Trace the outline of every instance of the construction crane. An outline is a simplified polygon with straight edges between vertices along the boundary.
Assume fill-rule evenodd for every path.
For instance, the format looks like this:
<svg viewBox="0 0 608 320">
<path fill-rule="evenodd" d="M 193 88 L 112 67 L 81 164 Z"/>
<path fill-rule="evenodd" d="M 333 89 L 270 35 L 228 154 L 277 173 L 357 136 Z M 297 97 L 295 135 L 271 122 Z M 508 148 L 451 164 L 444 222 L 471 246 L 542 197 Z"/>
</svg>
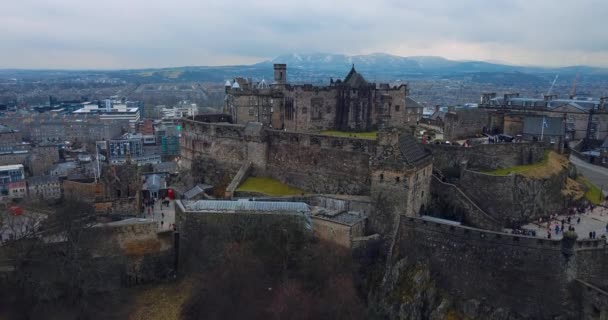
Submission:
<svg viewBox="0 0 608 320">
<path fill-rule="evenodd" d="M 547 96 L 551 96 L 552 91 L 554 87 L 559 76 L 560 75 L 556 75 L 546 95 Z"/>
<path fill-rule="evenodd" d="M 572 99 L 574 98 L 576 94 L 576 90 L 577 82 L 579 78 L 580 73 L 577 73 L 577 74 L 573 82 L 572 89 L 571 87 L 570 94 L 570 99 Z"/>
</svg>

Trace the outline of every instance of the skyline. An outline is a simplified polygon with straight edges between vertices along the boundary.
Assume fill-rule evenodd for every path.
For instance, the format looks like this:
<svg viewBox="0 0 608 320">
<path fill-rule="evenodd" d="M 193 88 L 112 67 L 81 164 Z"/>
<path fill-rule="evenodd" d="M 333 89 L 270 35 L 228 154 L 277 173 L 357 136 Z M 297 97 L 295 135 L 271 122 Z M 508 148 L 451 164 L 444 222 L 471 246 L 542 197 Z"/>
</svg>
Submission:
<svg viewBox="0 0 608 320">
<path fill-rule="evenodd" d="M 549 67 L 581 65 L 608 67 L 608 33 L 603 32 L 603 17 L 608 16 L 608 4 L 595 0 L 584 0 L 577 3 L 555 6 L 553 1 L 542 0 L 531 3 L 521 0 L 501 0 L 490 3 L 476 0 L 463 0 L 456 5 L 444 0 L 429 0 L 422 3 L 403 3 L 392 0 L 372 2 L 339 0 L 330 3 L 314 0 L 303 3 L 292 1 L 271 1 L 244 3 L 230 0 L 221 2 L 186 0 L 172 2 L 133 0 L 127 3 L 117 0 L 109 0 L 102 3 L 84 3 L 74 0 L 58 0 L 48 3 L 38 0 L 25 0 L 5 4 L 8 14 L 0 23 L 0 41 L 3 45 L 0 55 L 0 69 L 130 69 L 193 66 L 245 65 L 272 59 L 283 54 L 322 52 L 351 55 L 369 54 L 379 52 L 400 56 L 438 56 L 453 60 L 478 60 L 528 66 L 532 65 Z"/>
</svg>

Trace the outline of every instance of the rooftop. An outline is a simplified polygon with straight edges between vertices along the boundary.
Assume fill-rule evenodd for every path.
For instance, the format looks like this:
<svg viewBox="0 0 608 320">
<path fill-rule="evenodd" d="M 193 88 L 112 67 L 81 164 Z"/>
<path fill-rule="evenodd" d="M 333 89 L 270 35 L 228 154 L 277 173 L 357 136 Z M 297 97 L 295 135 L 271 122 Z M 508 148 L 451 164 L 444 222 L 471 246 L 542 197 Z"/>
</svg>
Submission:
<svg viewBox="0 0 608 320">
<path fill-rule="evenodd" d="M 399 148 L 402 156 L 408 165 L 416 165 L 429 156 L 429 155 L 416 140 L 414 137 L 407 133 L 399 135 Z"/>
<path fill-rule="evenodd" d="M 206 190 L 211 189 L 214 187 L 210 185 L 198 184 L 189 190 L 185 192 L 184 193 L 183 195 L 185 199 L 189 200 L 204 192 Z"/>
<path fill-rule="evenodd" d="M 53 183 L 58 183 L 60 179 L 56 176 L 35 176 L 27 179 L 28 184 L 31 185 L 37 185 Z"/>
<path fill-rule="evenodd" d="M 184 208 L 189 211 L 206 212 L 218 212 L 235 213 L 239 211 L 251 212 L 270 213 L 299 212 L 297 213 L 310 213 L 310 208 L 306 203 L 298 202 L 281 202 L 259 201 L 250 201 L 245 199 L 235 201 L 223 200 L 209 200 L 187 201 L 182 201 Z"/>
<path fill-rule="evenodd" d="M 0 171 L 15 170 L 23 170 L 24 166 L 21 164 L 18 164 L 14 165 L 8 165 L 0 166 Z"/>
<path fill-rule="evenodd" d="M 360 213 L 359 212 L 338 210 L 336 211 L 332 211 L 325 208 L 315 207 L 314 210 L 313 217 L 319 218 L 336 222 L 342 224 L 351 226 L 363 221 L 367 218 Z"/>
</svg>

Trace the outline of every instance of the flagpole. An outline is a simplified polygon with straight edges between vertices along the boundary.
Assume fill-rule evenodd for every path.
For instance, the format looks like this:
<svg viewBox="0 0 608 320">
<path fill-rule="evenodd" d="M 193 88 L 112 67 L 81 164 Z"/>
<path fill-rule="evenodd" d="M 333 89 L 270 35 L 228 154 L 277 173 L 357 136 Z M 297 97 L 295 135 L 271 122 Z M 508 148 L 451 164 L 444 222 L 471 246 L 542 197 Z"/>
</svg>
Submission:
<svg viewBox="0 0 608 320">
<path fill-rule="evenodd" d="M 545 117 L 543 117 L 541 124 L 541 136 L 540 140 L 541 142 L 543 141 L 544 133 L 545 121 Z"/>
<path fill-rule="evenodd" d="M 97 183 L 97 182 L 100 177 L 100 171 L 99 154 L 99 150 L 98 143 L 96 140 L 96 147 L 95 145 L 96 151 L 96 155 L 97 169 L 97 173 L 95 179 L 95 183 Z"/>
</svg>

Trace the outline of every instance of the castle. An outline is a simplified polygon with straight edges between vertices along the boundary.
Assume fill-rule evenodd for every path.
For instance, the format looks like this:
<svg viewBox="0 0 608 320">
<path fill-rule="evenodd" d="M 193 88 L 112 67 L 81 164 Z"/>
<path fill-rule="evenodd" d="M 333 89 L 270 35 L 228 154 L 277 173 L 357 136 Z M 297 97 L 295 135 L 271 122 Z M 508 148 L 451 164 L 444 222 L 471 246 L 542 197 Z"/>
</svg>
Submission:
<svg viewBox="0 0 608 320">
<path fill-rule="evenodd" d="M 524 184 L 514 176 L 498 177 L 466 169 L 508 167 L 542 161 L 545 146 L 541 144 L 490 144 L 467 148 L 443 145 L 422 147 L 406 129 L 417 121 L 417 107 L 408 106 L 407 88 L 370 84 L 352 68 L 344 81 L 331 81 L 328 87 L 314 87 L 310 85 L 291 86 L 286 83 L 286 66 L 278 64 L 275 68 L 275 82 L 270 85 L 240 78 L 226 84 L 226 109 L 235 123 L 218 122 L 211 117 L 182 118 L 181 153 L 180 163 L 183 168 L 201 170 L 206 183 L 218 183 L 223 177 L 236 178 L 247 172 L 253 176 L 270 177 L 318 196 L 341 195 L 346 203 L 350 197 L 366 198 L 371 207 L 367 213 L 366 234 L 380 234 L 387 242 L 387 270 L 384 277 L 397 279 L 383 281 L 389 289 L 388 294 L 400 294 L 398 284 L 409 274 L 398 270 L 399 261 L 425 265 L 440 287 L 460 301 L 476 306 L 471 319 L 480 319 L 492 312 L 490 319 L 506 319 L 508 314 L 531 319 L 561 318 L 565 319 L 605 317 L 608 313 L 608 277 L 605 265 L 608 260 L 608 247 L 604 240 L 580 240 L 573 231 L 558 241 L 502 232 L 505 224 L 522 218 L 537 218 L 544 211 L 527 209 L 534 202 L 559 206 L 564 205 L 553 197 L 556 191 L 543 184 L 558 186 L 566 179 L 567 169 L 563 168 L 555 176 Z M 467 226 L 422 217 L 434 197 L 438 196 L 459 204 L 465 211 Z M 318 131 L 333 130 L 348 131 L 379 130 L 375 140 L 325 135 Z M 443 182 L 432 171 L 459 167 L 464 184 L 459 187 Z M 496 203 L 485 212 L 461 190 L 480 193 L 474 200 L 481 204 Z M 548 189 L 547 194 L 529 192 L 529 189 Z M 525 210 L 516 212 L 515 202 Z M 503 189 L 495 189 L 495 185 L 508 185 Z M 440 307 L 436 300 L 430 309 Z"/>
<path fill-rule="evenodd" d="M 270 84 L 263 80 L 254 84 L 252 80 L 239 77 L 225 83 L 226 94 L 224 112 L 231 115 L 236 123 L 243 124 L 250 122 L 258 122 L 267 127 L 292 131 L 308 132 L 332 129 L 344 131 L 372 131 L 384 126 L 402 128 L 417 123 L 422 116 L 423 107 L 408 96 L 408 85 L 391 86 L 387 84 L 377 84 L 368 82 L 363 76 L 356 71 L 354 65 L 344 80 L 330 80 L 329 86 L 293 85 L 287 83 L 287 66 L 283 64 L 274 64 L 274 82 Z"/>
</svg>

